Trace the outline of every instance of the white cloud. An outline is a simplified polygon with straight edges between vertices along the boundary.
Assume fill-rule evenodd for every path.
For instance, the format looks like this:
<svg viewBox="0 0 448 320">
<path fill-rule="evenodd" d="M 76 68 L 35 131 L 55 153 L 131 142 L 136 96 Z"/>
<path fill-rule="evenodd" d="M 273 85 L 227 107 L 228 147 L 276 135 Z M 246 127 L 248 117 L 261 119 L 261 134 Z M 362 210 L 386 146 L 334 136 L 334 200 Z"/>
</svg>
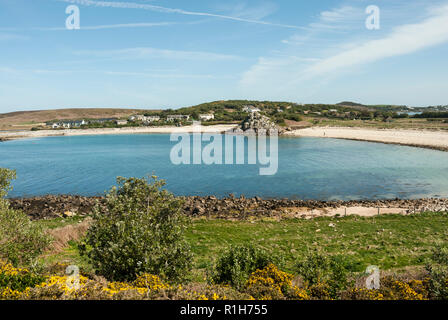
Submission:
<svg viewBox="0 0 448 320">
<path fill-rule="evenodd" d="M 340 74 L 350 71 L 353 67 L 370 63 L 386 58 L 409 54 L 427 48 L 448 42 L 448 4 L 429 11 L 432 15 L 425 20 L 418 23 L 404 25 L 397 27 L 387 34 L 383 38 L 361 42 L 346 43 L 342 46 L 343 50 L 319 61 L 306 64 L 293 58 L 290 49 L 287 57 L 260 58 L 258 62 L 242 75 L 240 84 L 244 91 L 262 87 L 266 88 L 281 83 L 279 90 L 287 91 L 302 85 L 309 79 L 319 77 L 320 80 L 325 76 L 335 77 Z M 328 19 L 338 19 L 338 15 L 325 14 Z"/>
<path fill-rule="evenodd" d="M 266 2 L 255 5 L 248 5 L 247 2 L 239 2 L 235 5 L 231 5 L 228 3 L 223 3 L 218 5 L 217 8 L 218 10 L 229 13 L 229 16 L 248 19 L 253 20 L 260 20 L 265 18 L 273 13 L 277 10 L 277 6 L 271 2 Z"/>
<path fill-rule="evenodd" d="M 274 23 L 258 20 L 226 15 L 216 14 L 205 12 L 188 11 L 186 10 L 175 8 L 171 8 L 147 4 L 143 4 L 130 2 L 97 1 L 89 0 L 58 0 L 63 2 L 75 4 L 88 6 L 116 8 L 131 9 L 138 9 L 154 11 L 164 13 L 170 13 L 194 16 L 212 17 L 217 18 L 228 20 L 250 23 L 264 25 L 296 29 L 303 29 L 303 27 L 292 25 Z"/>
<path fill-rule="evenodd" d="M 171 22 L 155 22 L 153 23 L 138 23 L 116 24 L 104 25 L 90 26 L 86 26 L 80 25 L 81 30 L 99 30 L 105 29 L 128 28 L 142 28 L 151 27 L 170 26 L 178 24 L 179 23 Z M 65 31 L 68 29 L 64 27 L 36 27 L 38 28 L 33 28 L 34 30 L 51 31 Z"/>
<path fill-rule="evenodd" d="M 350 19 L 354 16 L 358 16 L 360 12 L 358 9 L 351 6 L 344 6 L 328 11 L 324 11 L 320 13 L 320 19 L 322 22 L 326 22 L 331 23 L 345 21 L 348 19 Z"/>
<path fill-rule="evenodd" d="M 356 65 L 368 63 L 390 57 L 408 54 L 422 49 L 440 44 L 448 41 L 448 5 L 440 8 L 436 11 L 434 16 L 420 23 L 405 25 L 396 28 L 392 33 L 381 39 L 371 40 L 349 50 L 323 60 L 305 70 L 305 75 L 312 76 L 333 72 L 340 69 Z"/>
<path fill-rule="evenodd" d="M 85 55 L 104 58 L 119 59 L 144 59 L 151 58 L 172 59 L 209 61 L 222 60 L 236 60 L 241 59 L 237 56 L 199 51 L 192 51 L 172 50 L 144 47 L 140 47 L 138 48 L 131 48 L 112 50 L 85 50 L 74 52 L 78 55 Z"/>
</svg>

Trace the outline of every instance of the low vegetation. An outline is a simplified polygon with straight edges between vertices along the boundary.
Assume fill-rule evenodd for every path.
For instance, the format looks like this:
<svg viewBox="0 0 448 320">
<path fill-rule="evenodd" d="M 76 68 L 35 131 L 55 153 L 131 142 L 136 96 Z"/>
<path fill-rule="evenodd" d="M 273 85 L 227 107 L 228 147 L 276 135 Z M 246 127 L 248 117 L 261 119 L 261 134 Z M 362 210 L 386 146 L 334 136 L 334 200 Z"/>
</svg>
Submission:
<svg viewBox="0 0 448 320">
<path fill-rule="evenodd" d="M 8 203 L 4 198 L 10 189 L 10 180 L 15 178 L 15 172 L 7 169 L 0 169 L 0 257 L 9 261 L 15 266 L 19 266 L 35 267 L 35 263 L 38 256 L 43 253 L 50 243 L 51 237 L 44 233 L 43 229 L 40 225 L 32 223 L 28 216 L 22 212 L 10 208 Z"/>
</svg>

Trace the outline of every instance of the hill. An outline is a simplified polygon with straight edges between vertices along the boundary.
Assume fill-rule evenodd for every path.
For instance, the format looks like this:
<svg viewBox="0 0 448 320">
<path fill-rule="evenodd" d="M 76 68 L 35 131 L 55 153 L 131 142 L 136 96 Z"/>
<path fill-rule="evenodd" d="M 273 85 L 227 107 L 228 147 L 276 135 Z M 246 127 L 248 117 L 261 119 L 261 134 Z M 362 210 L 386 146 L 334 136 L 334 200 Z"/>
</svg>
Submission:
<svg viewBox="0 0 448 320">
<path fill-rule="evenodd" d="M 35 111 L 22 111 L 0 114 L 0 130 L 29 129 L 35 125 L 49 121 L 57 120 L 80 119 L 84 118 L 87 119 L 112 118 L 126 118 L 130 115 L 141 112 L 144 110 L 134 109 L 94 108 L 77 109 L 71 109 L 41 110 Z"/>
</svg>

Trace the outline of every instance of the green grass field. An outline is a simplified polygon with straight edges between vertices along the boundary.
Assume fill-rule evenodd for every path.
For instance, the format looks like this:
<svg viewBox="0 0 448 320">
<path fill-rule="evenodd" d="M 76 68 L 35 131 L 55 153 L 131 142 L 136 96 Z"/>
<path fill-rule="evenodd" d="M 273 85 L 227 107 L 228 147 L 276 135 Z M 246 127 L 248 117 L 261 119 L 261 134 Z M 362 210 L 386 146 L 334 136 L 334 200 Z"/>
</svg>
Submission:
<svg viewBox="0 0 448 320">
<path fill-rule="evenodd" d="M 231 245 L 252 244 L 265 249 L 274 254 L 281 255 L 285 260 L 284 271 L 292 271 L 294 262 L 302 256 L 309 250 L 317 249 L 331 255 L 342 255 L 352 266 L 352 271 L 363 271 L 369 265 L 377 265 L 383 270 L 399 270 L 408 267 L 423 266 L 432 249 L 435 245 L 445 243 L 448 239 L 448 215 L 439 213 L 426 213 L 411 216 L 387 215 L 371 218 L 365 218 L 353 216 L 340 218 L 321 218 L 310 220 L 295 219 L 291 220 L 275 221 L 260 220 L 256 221 L 194 220 L 187 230 L 187 237 L 195 255 L 195 263 L 194 278 L 198 281 L 202 279 L 206 269 L 213 261 L 219 252 Z M 77 264 L 86 271 L 92 271 L 86 260 L 79 256 L 76 242 L 70 242 L 68 247 L 64 251 L 52 256 L 47 256 L 44 261 L 48 263 L 63 262 Z M 77 221 L 77 219 L 67 220 L 58 219 L 51 221 L 37 221 L 46 227 L 53 228 Z"/>
</svg>

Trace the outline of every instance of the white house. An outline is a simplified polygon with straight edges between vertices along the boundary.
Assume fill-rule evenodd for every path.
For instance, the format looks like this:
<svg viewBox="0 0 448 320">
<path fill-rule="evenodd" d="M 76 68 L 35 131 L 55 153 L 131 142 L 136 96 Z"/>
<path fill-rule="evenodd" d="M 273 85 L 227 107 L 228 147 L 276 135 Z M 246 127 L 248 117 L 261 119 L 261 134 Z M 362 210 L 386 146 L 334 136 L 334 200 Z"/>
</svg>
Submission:
<svg viewBox="0 0 448 320">
<path fill-rule="evenodd" d="M 214 119 L 214 117 L 215 119 L 214 114 L 200 114 L 199 117 L 200 120 L 209 121 Z"/>
<path fill-rule="evenodd" d="M 262 111 L 258 108 L 251 105 L 247 105 L 249 106 L 243 106 L 243 112 L 253 113 L 260 112 Z"/>
<path fill-rule="evenodd" d="M 143 121 L 147 118 L 143 115 L 134 115 L 129 117 L 129 121 Z"/>
<path fill-rule="evenodd" d="M 145 121 L 149 122 L 153 122 L 160 121 L 160 117 L 158 116 L 147 116 L 146 118 L 145 116 Z"/>
<path fill-rule="evenodd" d="M 176 120 L 180 120 L 178 121 L 185 120 L 189 120 L 190 116 L 188 115 L 168 115 L 167 117 L 167 121 L 172 122 Z"/>
</svg>

